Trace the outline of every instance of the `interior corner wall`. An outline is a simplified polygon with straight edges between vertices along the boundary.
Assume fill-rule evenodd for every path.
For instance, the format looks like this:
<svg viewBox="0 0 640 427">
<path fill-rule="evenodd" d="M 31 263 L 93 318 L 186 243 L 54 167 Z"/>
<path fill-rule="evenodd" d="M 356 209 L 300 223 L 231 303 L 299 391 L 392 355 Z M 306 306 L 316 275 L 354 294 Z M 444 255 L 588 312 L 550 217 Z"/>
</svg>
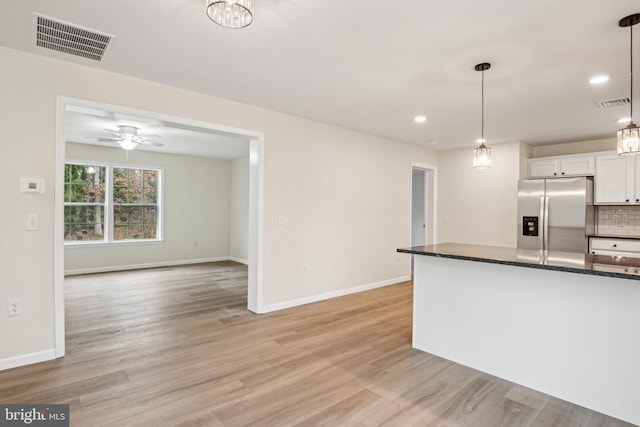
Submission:
<svg viewBox="0 0 640 427">
<path fill-rule="evenodd" d="M 102 147 L 84 144 L 66 143 L 66 156 L 67 160 L 93 161 L 163 168 L 162 196 L 163 206 L 163 242 L 123 243 L 100 245 L 65 245 L 65 271 L 75 273 L 133 268 L 225 259 L 229 256 L 229 243 L 231 171 L 231 161 L 208 158 L 163 154 L 139 150 L 126 151 L 115 147 Z"/>
<path fill-rule="evenodd" d="M 508 247 L 514 247 L 518 244 L 516 239 L 517 221 L 517 182 L 520 176 L 520 162 L 521 142 L 492 145 L 492 167 L 487 169 L 473 169 L 472 164 L 473 148 L 443 151 L 439 153 L 438 176 L 438 197 L 437 232 L 438 243 L 450 242 Z"/>
<path fill-rule="evenodd" d="M 231 161 L 231 177 L 230 208 L 229 246 L 231 259 L 235 261 L 247 264 L 249 256 L 249 250 L 248 246 L 249 238 L 248 234 L 249 226 L 249 156 Z"/>
<path fill-rule="evenodd" d="M 7 208 L 0 210 L 0 303 L 16 296 L 23 299 L 23 315 L 14 317 L 0 316 L 0 336 L 4 337 L 0 351 L 0 366 L 8 360 L 30 360 L 29 355 L 51 353 L 54 346 L 54 194 L 62 189 L 55 188 L 56 156 L 56 109 L 58 96 L 72 97 L 252 131 L 264 135 L 262 163 L 263 183 L 260 252 L 261 256 L 262 304 L 277 308 L 391 283 L 410 276 L 410 256 L 396 253 L 396 248 L 410 245 L 411 162 L 437 166 L 437 155 L 431 150 L 322 123 L 65 61 L 0 47 L 0 117 L 3 134 L 0 161 L 0 193 Z M 19 194 L 19 177 L 34 177 L 45 179 L 46 194 Z M 40 231 L 25 231 L 26 214 L 40 214 Z M 282 214 L 284 225 L 275 225 L 273 218 Z"/>
<path fill-rule="evenodd" d="M 528 179 L 528 159 L 532 157 L 532 147 L 525 143 L 519 142 L 519 179 Z"/>
</svg>

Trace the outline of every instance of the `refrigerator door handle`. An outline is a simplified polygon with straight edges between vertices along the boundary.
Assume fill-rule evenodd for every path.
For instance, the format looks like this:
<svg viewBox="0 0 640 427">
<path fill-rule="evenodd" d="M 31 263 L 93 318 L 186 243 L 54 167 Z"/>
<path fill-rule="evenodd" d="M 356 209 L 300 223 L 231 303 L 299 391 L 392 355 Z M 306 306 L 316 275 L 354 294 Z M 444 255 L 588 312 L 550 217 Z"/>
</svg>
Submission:
<svg viewBox="0 0 640 427">
<path fill-rule="evenodd" d="M 545 239 L 545 232 L 544 227 L 546 223 L 545 212 L 545 197 L 540 197 L 540 201 L 539 224 L 539 240 L 540 242 L 539 247 L 542 251 L 545 249 L 544 245 Z"/>
<path fill-rule="evenodd" d="M 548 250 L 549 242 L 548 243 L 549 237 L 549 203 L 550 199 L 547 195 L 547 197 L 545 197 L 544 206 L 544 225 L 543 223 L 544 229 L 544 250 Z"/>
</svg>

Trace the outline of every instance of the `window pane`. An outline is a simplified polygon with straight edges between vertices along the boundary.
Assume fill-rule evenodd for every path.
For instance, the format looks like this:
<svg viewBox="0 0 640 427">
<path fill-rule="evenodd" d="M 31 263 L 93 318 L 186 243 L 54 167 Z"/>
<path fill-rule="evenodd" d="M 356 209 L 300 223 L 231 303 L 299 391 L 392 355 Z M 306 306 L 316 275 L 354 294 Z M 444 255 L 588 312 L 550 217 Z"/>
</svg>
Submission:
<svg viewBox="0 0 640 427">
<path fill-rule="evenodd" d="M 144 194 L 144 199 L 143 203 L 148 204 L 157 204 L 158 175 L 158 170 L 144 170 L 144 179 L 143 183 L 144 189 L 143 196 Z"/>
<path fill-rule="evenodd" d="M 143 227 L 144 238 L 151 238 L 155 239 L 157 235 L 156 233 L 157 217 L 157 209 L 155 206 L 151 207 L 148 206 L 143 208 L 143 221 L 144 229 Z"/>
<path fill-rule="evenodd" d="M 81 165 L 65 164 L 65 202 L 86 203 L 104 203 L 105 199 L 105 185 L 106 167 L 93 165 Z"/>
<path fill-rule="evenodd" d="M 119 168 L 114 168 L 114 203 L 125 204 L 153 204 L 157 203 L 158 170 L 154 170 Z"/>
<path fill-rule="evenodd" d="M 114 209 L 114 221 L 116 225 L 125 225 L 129 223 L 129 214 L 130 208 L 125 206 L 115 206 Z"/>
<path fill-rule="evenodd" d="M 104 210 L 102 206 L 65 206 L 64 210 L 65 216 L 65 241 L 71 241 L 98 240 L 104 240 Z"/>
<path fill-rule="evenodd" d="M 125 206 L 119 205 L 114 207 L 114 217 L 115 221 L 114 232 L 114 240 L 143 239 L 155 239 L 157 235 L 157 206 Z"/>
</svg>

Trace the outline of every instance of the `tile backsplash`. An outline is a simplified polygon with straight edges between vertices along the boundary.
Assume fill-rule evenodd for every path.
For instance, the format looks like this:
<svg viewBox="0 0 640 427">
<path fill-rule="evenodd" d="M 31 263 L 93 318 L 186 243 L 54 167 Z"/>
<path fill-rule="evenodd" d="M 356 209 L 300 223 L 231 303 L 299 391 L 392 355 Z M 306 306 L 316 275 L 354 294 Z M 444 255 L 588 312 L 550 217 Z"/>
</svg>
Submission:
<svg viewBox="0 0 640 427">
<path fill-rule="evenodd" d="M 636 206 L 603 206 L 601 205 L 596 207 L 596 234 L 604 236 L 621 236 L 640 237 L 640 205 Z"/>
</svg>

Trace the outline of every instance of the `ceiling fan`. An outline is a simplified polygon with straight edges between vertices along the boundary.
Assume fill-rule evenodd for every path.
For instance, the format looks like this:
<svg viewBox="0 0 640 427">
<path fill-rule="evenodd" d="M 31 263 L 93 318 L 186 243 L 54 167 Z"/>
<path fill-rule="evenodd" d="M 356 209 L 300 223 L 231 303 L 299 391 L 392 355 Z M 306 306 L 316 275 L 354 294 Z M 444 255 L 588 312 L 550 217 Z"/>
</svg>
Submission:
<svg viewBox="0 0 640 427">
<path fill-rule="evenodd" d="M 160 138 L 160 135 L 138 135 L 138 127 L 124 125 L 120 125 L 117 130 L 115 129 L 103 129 L 116 135 L 116 137 L 110 138 L 98 138 L 98 142 L 118 143 L 124 150 L 132 150 L 139 144 L 160 147 L 165 144 L 153 141 L 149 141 L 146 139 Z"/>
</svg>

